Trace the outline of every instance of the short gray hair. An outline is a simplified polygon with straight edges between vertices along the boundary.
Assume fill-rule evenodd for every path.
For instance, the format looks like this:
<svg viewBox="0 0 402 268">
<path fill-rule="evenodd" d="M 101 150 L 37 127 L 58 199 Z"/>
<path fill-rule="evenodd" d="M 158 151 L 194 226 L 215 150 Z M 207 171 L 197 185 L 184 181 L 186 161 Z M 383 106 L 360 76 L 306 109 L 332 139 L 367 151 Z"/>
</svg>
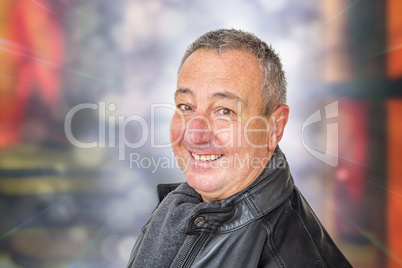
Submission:
<svg viewBox="0 0 402 268">
<path fill-rule="evenodd" d="M 260 66 L 264 76 L 264 80 L 262 88 L 263 96 L 264 108 L 263 112 L 265 116 L 269 116 L 279 105 L 286 104 L 286 89 L 287 83 L 280 59 L 278 55 L 271 46 L 268 45 L 253 34 L 239 30 L 231 29 L 221 29 L 208 32 L 197 39 L 188 47 L 180 63 L 179 71 L 186 60 L 192 53 L 199 49 L 208 49 L 220 53 L 225 50 L 244 50 L 255 56 Z"/>
</svg>

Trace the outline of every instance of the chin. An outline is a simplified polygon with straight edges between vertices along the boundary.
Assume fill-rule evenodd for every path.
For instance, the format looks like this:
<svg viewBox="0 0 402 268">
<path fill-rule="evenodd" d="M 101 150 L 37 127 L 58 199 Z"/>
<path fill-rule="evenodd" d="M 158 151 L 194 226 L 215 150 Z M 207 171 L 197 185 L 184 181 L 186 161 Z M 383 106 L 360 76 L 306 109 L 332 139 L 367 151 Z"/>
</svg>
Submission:
<svg viewBox="0 0 402 268">
<path fill-rule="evenodd" d="M 203 176 L 198 174 L 190 174 L 186 176 L 187 183 L 199 193 L 200 195 L 205 196 L 209 196 L 212 194 L 218 192 L 220 188 L 221 189 L 219 181 L 214 178 L 207 177 L 203 178 Z"/>
</svg>

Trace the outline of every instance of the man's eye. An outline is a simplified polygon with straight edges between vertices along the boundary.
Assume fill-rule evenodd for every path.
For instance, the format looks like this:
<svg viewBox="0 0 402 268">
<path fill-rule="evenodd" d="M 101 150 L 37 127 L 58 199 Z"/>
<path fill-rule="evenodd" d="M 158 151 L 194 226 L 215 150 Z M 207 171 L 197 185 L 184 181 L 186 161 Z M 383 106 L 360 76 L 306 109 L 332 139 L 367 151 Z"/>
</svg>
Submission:
<svg viewBox="0 0 402 268">
<path fill-rule="evenodd" d="M 218 113 L 224 115 L 230 115 L 234 113 L 232 110 L 225 108 L 223 108 L 219 110 Z"/>
<path fill-rule="evenodd" d="M 184 104 L 180 104 L 177 106 L 180 110 L 185 111 L 190 111 L 192 110 L 191 106 Z"/>
</svg>

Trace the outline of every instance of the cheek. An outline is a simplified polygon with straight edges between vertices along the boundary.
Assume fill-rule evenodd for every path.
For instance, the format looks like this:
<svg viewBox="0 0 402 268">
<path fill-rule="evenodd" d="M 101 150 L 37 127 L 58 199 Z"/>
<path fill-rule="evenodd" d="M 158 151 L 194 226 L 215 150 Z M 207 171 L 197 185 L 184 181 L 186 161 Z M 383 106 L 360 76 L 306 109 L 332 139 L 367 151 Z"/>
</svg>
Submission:
<svg viewBox="0 0 402 268">
<path fill-rule="evenodd" d="M 245 135 L 244 140 L 248 143 L 246 144 L 254 148 L 259 148 L 268 146 L 269 138 L 269 137 L 268 133 L 264 130 L 263 129 L 261 130 L 254 130 L 257 132 L 249 132 L 246 134 Z"/>
<path fill-rule="evenodd" d="M 242 136 L 243 134 L 243 139 L 241 140 L 245 140 L 247 144 L 248 145 L 254 148 L 259 148 L 268 146 L 268 144 L 270 136 L 270 129 L 269 125 L 259 120 L 258 120 L 247 126 L 244 127 L 247 128 L 243 131 Z"/>
<path fill-rule="evenodd" d="M 172 117 L 172 118 L 170 126 L 170 139 L 173 147 L 179 143 L 182 139 L 185 131 L 185 123 L 184 125 L 180 117 L 176 114 Z"/>
</svg>

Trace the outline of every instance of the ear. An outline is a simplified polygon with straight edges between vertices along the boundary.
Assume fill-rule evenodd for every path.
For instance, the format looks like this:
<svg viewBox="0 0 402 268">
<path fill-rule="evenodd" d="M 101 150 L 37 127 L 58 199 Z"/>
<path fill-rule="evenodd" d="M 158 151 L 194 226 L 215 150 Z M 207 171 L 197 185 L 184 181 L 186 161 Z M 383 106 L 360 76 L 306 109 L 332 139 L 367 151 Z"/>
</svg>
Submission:
<svg viewBox="0 0 402 268">
<path fill-rule="evenodd" d="M 277 145 L 281 139 L 283 135 L 285 126 L 286 126 L 288 120 L 289 112 L 289 107 L 286 105 L 281 105 L 271 114 L 269 118 L 269 122 L 271 123 L 271 128 L 270 139 L 268 145 L 269 152 L 270 151 L 274 151 Z"/>
</svg>

